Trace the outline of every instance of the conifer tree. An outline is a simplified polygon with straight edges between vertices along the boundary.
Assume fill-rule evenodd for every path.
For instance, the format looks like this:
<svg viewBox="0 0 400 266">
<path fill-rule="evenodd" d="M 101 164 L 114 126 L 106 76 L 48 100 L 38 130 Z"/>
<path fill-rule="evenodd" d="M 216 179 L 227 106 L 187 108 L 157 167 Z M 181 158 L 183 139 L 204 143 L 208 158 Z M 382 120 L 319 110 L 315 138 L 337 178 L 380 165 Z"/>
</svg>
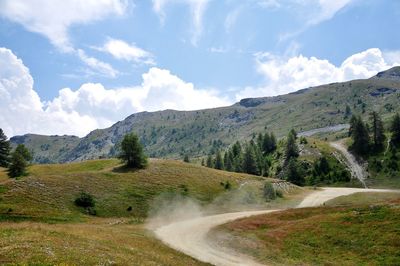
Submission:
<svg viewBox="0 0 400 266">
<path fill-rule="evenodd" d="M 141 144 L 137 135 L 133 133 L 132 133 L 125 135 L 121 143 L 121 151 L 119 155 L 119 158 L 125 163 L 127 167 L 131 168 L 135 168 L 139 169 L 144 168 L 147 166 L 147 158 L 143 152 L 143 148 Z"/>
<path fill-rule="evenodd" d="M 352 143 L 351 149 L 357 154 L 361 156 L 365 156 L 369 153 L 369 149 L 370 143 L 369 134 L 366 126 L 362 120 L 361 117 L 356 117 L 353 121 L 351 136 L 353 140 L 353 145 Z"/>
<path fill-rule="evenodd" d="M 10 151 L 11 149 L 9 141 L 8 141 L 6 136 L 1 128 L 0 129 L 0 167 L 8 167 L 8 166 L 10 162 Z"/>
<path fill-rule="evenodd" d="M 29 161 L 31 161 L 32 157 L 30 153 L 26 147 L 22 144 L 19 144 L 14 151 L 11 156 L 11 162 L 8 169 L 8 173 L 9 177 L 13 178 L 21 176 L 26 174 L 26 168 L 28 165 Z"/>
<path fill-rule="evenodd" d="M 290 131 L 287 138 L 287 142 L 285 152 L 286 162 L 290 162 L 288 161 L 292 158 L 297 158 L 299 155 L 298 146 L 297 148 L 296 140 L 296 136 L 294 130 Z"/>
<path fill-rule="evenodd" d="M 224 158 L 224 169 L 227 171 L 233 171 L 232 159 L 233 159 L 231 151 L 227 151 L 226 153 L 225 151 Z"/>
<path fill-rule="evenodd" d="M 393 119 L 390 126 L 391 138 L 391 144 L 395 147 L 400 147 L 400 115 L 397 113 L 393 118 Z"/>
<path fill-rule="evenodd" d="M 215 160 L 215 164 L 214 168 L 220 170 L 222 170 L 224 168 L 223 161 L 220 151 L 217 151 Z"/>
<path fill-rule="evenodd" d="M 348 136 L 351 137 L 353 132 L 354 132 L 354 128 L 355 128 L 358 122 L 358 117 L 354 115 L 353 115 L 350 120 L 350 125 L 349 129 Z"/>
<path fill-rule="evenodd" d="M 249 143 L 246 147 L 245 152 L 243 158 L 243 171 L 246 173 L 256 175 L 258 174 L 257 164 L 256 159 L 256 155 L 253 146 L 250 144 Z"/>
<path fill-rule="evenodd" d="M 380 117 L 377 112 L 373 111 L 370 115 L 371 126 L 370 129 L 372 133 L 373 146 L 375 151 L 381 151 L 384 147 L 385 137 L 384 132 L 384 128 L 383 123 Z"/>
<path fill-rule="evenodd" d="M 292 183 L 297 185 L 302 186 L 305 184 L 305 179 L 303 174 L 301 171 L 296 158 L 291 158 L 288 163 L 285 178 L 286 176 L 286 180 Z"/>
</svg>

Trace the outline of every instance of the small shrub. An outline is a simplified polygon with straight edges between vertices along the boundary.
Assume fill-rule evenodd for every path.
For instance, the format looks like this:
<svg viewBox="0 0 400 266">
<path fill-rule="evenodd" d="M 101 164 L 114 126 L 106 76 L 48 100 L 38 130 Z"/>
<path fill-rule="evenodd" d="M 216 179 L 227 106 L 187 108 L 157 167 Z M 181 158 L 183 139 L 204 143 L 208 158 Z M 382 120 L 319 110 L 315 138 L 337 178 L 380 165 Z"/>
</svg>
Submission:
<svg viewBox="0 0 400 266">
<path fill-rule="evenodd" d="M 93 196 L 88 193 L 82 191 L 78 198 L 76 198 L 74 202 L 76 206 L 87 208 L 94 208 L 95 206 L 95 201 L 93 197 Z"/>
<path fill-rule="evenodd" d="M 225 190 L 230 190 L 231 188 L 232 187 L 230 182 L 228 181 L 227 180 L 224 186 Z"/>
<path fill-rule="evenodd" d="M 280 190 L 276 190 L 276 196 L 280 198 L 281 198 L 285 197 L 283 196 L 283 192 Z"/>
<path fill-rule="evenodd" d="M 182 184 L 180 186 L 179 184 L 180 194 L 183 196 L 187 196 L 189 194 L 189 190 L 187 186 L 188 185 Z"/>
<path fill-rule="evenodd" d="M 266 182 L 263 189 L 263 195 L 266 201 L 275 200 L 277 196 L 277 192 L 274 188 L 272 184 L 270 182 Z"/>
</svg>

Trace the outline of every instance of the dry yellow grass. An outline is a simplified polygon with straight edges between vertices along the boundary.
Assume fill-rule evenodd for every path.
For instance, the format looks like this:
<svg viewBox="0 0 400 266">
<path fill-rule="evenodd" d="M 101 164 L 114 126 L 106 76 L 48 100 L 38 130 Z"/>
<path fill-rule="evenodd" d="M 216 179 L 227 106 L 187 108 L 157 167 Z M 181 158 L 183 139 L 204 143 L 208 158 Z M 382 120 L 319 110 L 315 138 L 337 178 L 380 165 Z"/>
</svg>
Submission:
<svg viewBox="0 0 400 266">
<path fill-rule="evenodd" d="M 49 224 L 29 222 L 14 223 L 4 222 L 0 224 L 0 264 L 43 265 L 205 265 L 162 244 L 151 236 L 141 225 L 129 225 L 125 219 L 98 219 L 86 223 L 66 224 Z"/>
</svg>

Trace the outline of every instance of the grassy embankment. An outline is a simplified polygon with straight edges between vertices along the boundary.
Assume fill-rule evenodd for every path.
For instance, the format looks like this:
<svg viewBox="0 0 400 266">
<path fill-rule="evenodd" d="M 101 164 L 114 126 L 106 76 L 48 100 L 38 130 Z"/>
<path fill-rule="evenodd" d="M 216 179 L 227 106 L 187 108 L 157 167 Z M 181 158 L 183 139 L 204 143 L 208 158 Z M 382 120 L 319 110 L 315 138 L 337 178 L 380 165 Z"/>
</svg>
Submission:
<svg viewBox="0 0 400 266">
<path fill-rule="evenodd" d="M 263 184 L 265 180 L 254 176 L 225 172 L 176 161 L 152 160 L 147 169 L 136 171 L 124 171 L 119 168 L 119 160 L 95 160 L 78 163 L 55 165 L 35 165 L 28 168 L 29 175 L 16 180 L 7 178 L 5 169 L 0 169 L 0 264 L 13 264 L 52 265 L 56 264 L 71 265 L 108 265 L 112 264 L 127 265 L 203 265 L 193 259 L 165 246 L 155 239 L 151 232 L 145 229 L 143 222 L 150 208 L 161 198 L 166 199 L 178 195 L 192 198 L 201 204 L 211 203 L 218 196 L 231 193 L 242 183 Z M 84 210 L 74 205 L 73 201 L 82 190 L 93 195 L 96 201 L 97 217 L 87 215 Z M 224 187 L 228 180 L 231 185 L 231 191 L 227 191 Z M 132 207 L 132 211 L 128 211 L 128 207 Z"/>
<path fill-rule="evenodd" d="M 84 191 L 93 195 L 96 201 L 96 207 L 97 215 L 101 217 L 127 217 L 140 219 L 145 218 L 150 207 L 156 198 L 177 195 L 183 195 L 194 198 L 201 204 L 207 204 L 226 190 L 221 184 L 229 181 L 232 188 L 236 188 L 240 183 L 247 181 L 261 180 L 260 178 L 244 174 L 229 173 L 215 170 L 175 161 L 152 160 L 147 169 L 135 171 L 124 171 L 119 168 L 119 160 L 94 160 L 80 163 L 53 165 L 34 165 L 29 168 L 29 175 L 18 180 L 9 179 L 4 171 L 0 171 L 0 220 L 30 220 L 50 222 L 65 221 L 80 221 L 85 220 L 87 216 L 73 202 L 80 192 Z M 132 211 L 127 211 L 128 207 L 132 207 Z"/>
<path fill-rule="evenodd" d="M 338 198 L 327 203 L 328 207 L 300 209 L 294 209 L 235 221 L 222 226 L 216 229 L 217 235 L 227 241 L 231 246 L 239 251 L 252 256 L 267 264 L 282 265 L 398 265 L 400 261 L 400 223 L 400 193 L 360 193 Z"/>
</svg>

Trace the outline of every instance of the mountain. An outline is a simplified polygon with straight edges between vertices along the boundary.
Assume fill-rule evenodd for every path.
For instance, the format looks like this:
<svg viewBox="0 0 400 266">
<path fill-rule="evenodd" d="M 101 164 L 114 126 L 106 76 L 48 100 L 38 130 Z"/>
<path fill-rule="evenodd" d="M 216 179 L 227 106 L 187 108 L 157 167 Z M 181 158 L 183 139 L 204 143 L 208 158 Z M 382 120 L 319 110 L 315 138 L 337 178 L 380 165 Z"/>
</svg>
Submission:
<svg viewBox="0 0 400 266">
<path fill-rule="evenodd" d="M 281 96 L 244 99 L 232 106 L 194 111 L 183 111 L 167 110 L 155 112 L 143 112 L 134 114 L 106 129 L 97 129 L 80 139 L 73 136 L 50 136 L 30 135 L 18 136 L 11 138 L 12 145 L 23 143 L 34 152 L 34 162 L 40 163 L 63 162 L 68 162 L 112 156 L 116 154 L 115 144 L 119 142 L 126 133 L 133 131 L 139 135 L 147 153 L 152 157 L 180 158 L 185 154 L 192 156 L 200 156 L 205 155 L 214 150 L 225 148 L 235 141 L 249 139 L 255 133 L 267 131 L 272 131 L 279 137 L 284 136 L 292 128 L 298 131 L 304 131 L 348 122 L 350 114 L 346 110 L 356 114 L 366 115 L 373 110 L 378 111 L 384 118 L 388 118 L 395 112 L 400 111 L 400 67 L 396 67 L 380 73 L 369 79 L 356 80 L 340 83 L 333 83 L 300 90 L 296 92 Z"/>
</svg>

